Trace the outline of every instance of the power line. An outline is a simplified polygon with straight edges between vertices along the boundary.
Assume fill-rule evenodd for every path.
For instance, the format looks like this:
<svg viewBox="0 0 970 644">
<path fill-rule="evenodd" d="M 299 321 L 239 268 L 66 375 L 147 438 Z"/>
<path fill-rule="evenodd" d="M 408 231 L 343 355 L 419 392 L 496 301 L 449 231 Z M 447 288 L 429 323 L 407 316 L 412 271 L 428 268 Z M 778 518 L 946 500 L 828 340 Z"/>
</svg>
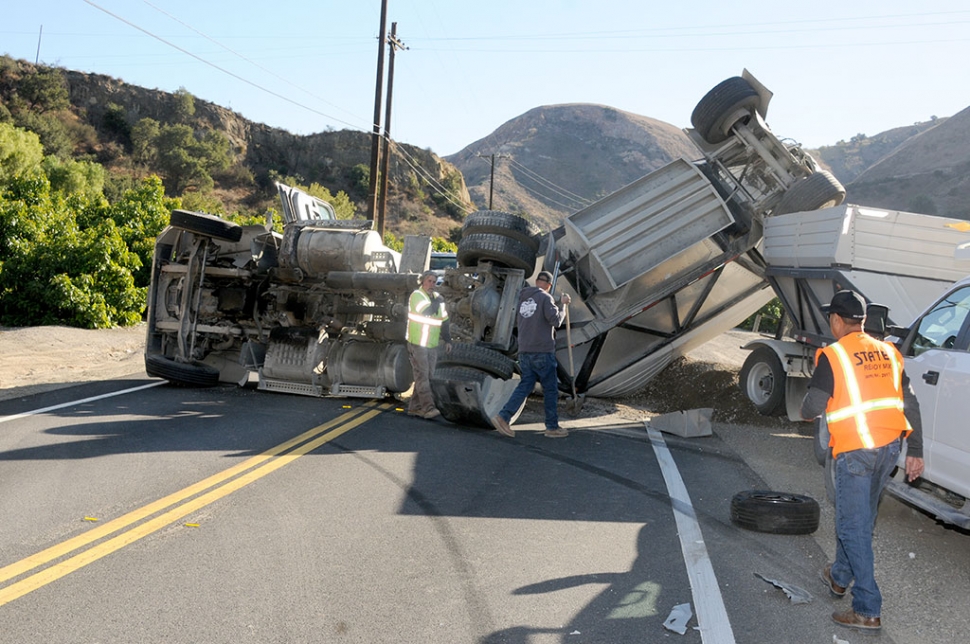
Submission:
<svg viewBox="0 0 970 644">
<path fill-rule="evenodd" d="M 124 23 L 169 46 L 213 68 L 253 87 L 296 106 L 337 122 L 344 124 L 354 129 L 359 129 L 359 127 L 344 120 L 315 109 L 269 89 L 221 67 L 181 47 L 164 39 L 118 15 L 113 13 L 89 0 L 84 0 L 84 2 Z"/>
<path fill-rule="evenodd" d="M 525 174 L 538 183 L 551 190 L 557 194 L 578 204 L 582 207 L 589 205 L 591 201 L 566 189 L 554 183 L 517 161 L 514 157 L 510 155 L 511 163 L 522 170 Z"/>
</svg>

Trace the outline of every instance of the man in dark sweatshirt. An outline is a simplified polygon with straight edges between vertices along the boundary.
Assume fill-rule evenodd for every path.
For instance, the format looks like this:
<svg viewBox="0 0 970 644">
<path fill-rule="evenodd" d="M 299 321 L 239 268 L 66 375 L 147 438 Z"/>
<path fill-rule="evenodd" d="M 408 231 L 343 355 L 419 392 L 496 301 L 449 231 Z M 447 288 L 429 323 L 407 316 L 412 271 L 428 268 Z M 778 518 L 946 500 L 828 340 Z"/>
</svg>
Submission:
<svg viewBox="0 0 970 644">
<path fill-rule="evenodd" d="M 494 427 L 505 436 L 514 437 L 514 432 L 510 426 L 510 420 L 533 389 L 537 380 L 541 384 L 544 398 L 546 437 L 557 438 L 568 436 L 568 431 L 559 427 L 557 407 L 558 395 L 557 361 L 555 354 L 555 329 L 562 324 L 565 314 L 565 308 L 570 302 L 570 296 L 562 293 L 561 300 L 562 308 L 558 307 L 550 293 L 552 276 L 548 271 L 541 271 L 536 278 L 535 286 L 526 286 L 520 291 L 517 314 L 518 340 L 518 360 L 521 372 L 521 380 L 502 409 L 491 421 Z"/>
</svg>

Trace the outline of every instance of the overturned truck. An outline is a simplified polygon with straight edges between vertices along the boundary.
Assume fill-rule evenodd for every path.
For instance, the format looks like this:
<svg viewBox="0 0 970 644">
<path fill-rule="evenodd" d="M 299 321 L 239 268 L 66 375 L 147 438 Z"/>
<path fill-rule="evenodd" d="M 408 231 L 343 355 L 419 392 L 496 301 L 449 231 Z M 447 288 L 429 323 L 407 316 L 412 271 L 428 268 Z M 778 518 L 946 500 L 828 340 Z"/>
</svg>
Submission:
<svg viewBox="0 0 970 644">
<path fill-rule="evenodd" d="M 742 321 L 775 296 L 766 279 L 766 262 L 761 251 L 766 217 L 840 205 L 845 189 L 797 145 L 779 140 L 764 123 L 771 93 L 746 71 L 717 85 L 696 105 L 687 133 L 703 155 L 699 160 L 678 159 L 571 216 L 560 227 L 544 235 L 527 218 L 488 210 L 466 217 L 457 254 L 458 266 L 445 269 L 440 286 L 452 321 L 453 350 L 441 357 L 431 385 L 441 414 L 455 423 L 485 426 L 517 383 L 515 313 L 518 290 L 541 267 L 555 274 L 556 288 L 572 296 L 568 347 L 563 333 L 557 342 L 561 389 L 596 396 L 621 396 L 639 389 L 677 357 Z M 284 223 L 282 235 L 267 226 L 240 226 L 200 213 L 177 211 L 157 241 L 149 298 L 146 368 L 149 374 L 182 384 L 246 383 L 257 373 L 259 388 L 298 394 L 376 397 L 405 393 L 413 383 L 404 340 L 408 295 L 431 258 L 428 237 L 408 237 L 400 255 L 385 247 L 370 222 L 338 221 L 327 204 L 280 184 Z"/>
</svg>

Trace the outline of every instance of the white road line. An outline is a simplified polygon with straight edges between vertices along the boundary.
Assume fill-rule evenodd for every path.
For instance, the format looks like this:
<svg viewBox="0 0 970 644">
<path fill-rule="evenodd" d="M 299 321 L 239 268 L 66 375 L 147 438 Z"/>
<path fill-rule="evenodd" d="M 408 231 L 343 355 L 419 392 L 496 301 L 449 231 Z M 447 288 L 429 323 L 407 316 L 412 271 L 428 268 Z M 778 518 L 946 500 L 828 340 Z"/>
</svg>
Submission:
<svg viewBox="0 0 970 644">
<path fill-rule="evenodd" d="M 100 395 L 34 410 L 29 411 L 14 415 L 6 416 L 0 416 L 0 423 L 6 422 L 63 408 L 85 403 L 130 393 L 165 384 L 168 381 L 157 381 L 149 384 Z"/>
<path fill-rule="evenodd" d="M 719 587 L 688 492 L 661 432 L 645 423 L 648 434 L 666 483 L 673 510 L 693 596 L 698 625 L 702 640 L 706 644 L 735 644 L 735 640 Z"/>
</svg>

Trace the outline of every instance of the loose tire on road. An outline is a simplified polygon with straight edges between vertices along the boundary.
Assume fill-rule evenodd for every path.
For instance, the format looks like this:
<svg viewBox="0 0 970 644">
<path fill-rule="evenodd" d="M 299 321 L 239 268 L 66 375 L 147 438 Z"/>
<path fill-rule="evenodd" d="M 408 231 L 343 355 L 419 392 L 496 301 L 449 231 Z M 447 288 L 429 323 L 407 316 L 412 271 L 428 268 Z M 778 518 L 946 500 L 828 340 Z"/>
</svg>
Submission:
<svg viewBox="0 0 970 644">
<path fill-rule="evenodd" d="M 536 224 L 520 216 L 506 212 L 486 210 L 473 213 L 466 217 L 462 229 L 462 235 L 481 234 L 495 234 L 515 239 L 530 247 L 534 253 L 538 251 L 540 243 L 540 229 Z"/>
<path fill-rule="evenodd" d="M 806 496 L 782 492 L 766 491 L 745 491 L 734 495 L 731 504 L 731 519 L 733 523 L 744 529 L 765 533 L 795 535 L 810 534 L 816 531 L 819 525 L 820 509 L 816 500 Z"/>
<path fill-rule="evenodd" d="M 514 363 L 512 359 L 494 350 L 468 343 L 453 343 L 451 351 L 440 353 L 437 362 L 439 368 L 446 367 L 465 367 L 482 371 L 492 376 L 505 380 L 511 377 L 514 371 Z"/>
<path fill-rule="evenodd" d="M 753 350 L 745 360 L 739 373 L 739 385 L 742 390 L 755 406 L 760 414 L 767 416 L 776 416 L 786 412 L 785 397 L 785 383 L 786 375 L 780 360 L 775 352 L 769 348 L 762 346 Z"/>
<path fill-rule="evenodd" d="M 781 215 L 796 212 L 811 211 L 840 205 L 844 201 L 846 193 L 844 186 L 831 174 L 823 170 L 820 170 L 795 182 L 784 194 L 772 214 Z"/>
<path fill-rule="evenodd" d="M 219 383 L 219 371 L 207 365 L 200 363 L 180 363 L 171 358 L 155 354 L 150 354 L 145 357 L 146 373 L 151 376 L 165 379 L 173 384 L 190 387 L 210 387 Z"/>
<path fill-rule="evenodd" d="M 170 224 L 174 227 L 180 228 L 197 234 L 228 241 L 237 242 L 241 239 L 243 230 L 241 226 L 212 215 L 182 210 L 173 210 L 170 217 Z"/>
<path fill-rule="evenodd" d="M 732 127 L 739 122 L 747 122 L 761 101 L 757 92 L 743 77 L 732 77 L 721 82 L 707 93 L 696 106 L 691 116 L 691 124 L 704 140 L 711 144 L 718 144 L 728 139 Z"/>
<path fill-rule="evenodd" d="M 503 235 L 488 233 L 474 233 L 465 235 L 458 244 L 457 257 L 459 263 L 463 266 L 475 266 L 481 261 L 490 261 L 501 267 L 523 269 L 526 273 L 526 277 L 532 276 L 536 263 L 536 252 L 532 247 L 516 239 Z"/>
</svg>

